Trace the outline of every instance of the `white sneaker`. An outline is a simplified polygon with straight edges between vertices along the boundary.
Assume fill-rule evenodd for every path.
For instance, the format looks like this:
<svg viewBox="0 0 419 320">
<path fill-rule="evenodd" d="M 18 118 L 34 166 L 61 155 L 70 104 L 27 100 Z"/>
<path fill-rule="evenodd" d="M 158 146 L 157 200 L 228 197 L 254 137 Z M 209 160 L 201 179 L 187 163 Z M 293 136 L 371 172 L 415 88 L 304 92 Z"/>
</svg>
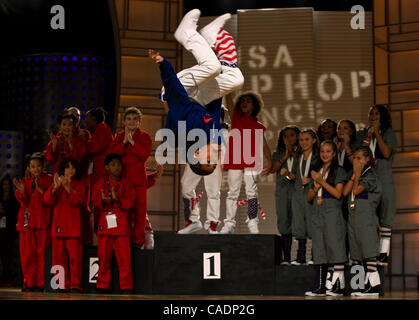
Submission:
<svg viewBox="0 0 419 320">
<path fill-rule="evenodd" d="M 147 250 L 153 250 L 154 248 L 154 234 L 153 230 L 147 230 L 145 236 L 144 249 Z"/>
<path fill-rule="evenodd" d="M 307 265 L 312 265 L 315 263 L 313 262 L 315 261 L 311 260 L 307 262 Z"/>
<path fill-rule="evenodd" d="M 208 24 L 199 31 L 202 36 L 207 42 L 212 48 L 215 44 L 219 30 L 224 26 L 225 22 L 229 20 L 231 18 L 231 14 L 227 13 L 225 14 L 220 16 L 215 19 L 210 23 Z"/>
<path fill-rule="evenodd" d="M 223 227 L 222 228 L 219 233 L 222 234 L 234 234 L 235 230 L 235 225 L 232 223 L 227 223 L 229 222 L 225 223 Z"/>
<path fill-rule="evenodd" d="M 194 9 L 190 11 L 183 17 L 183 18 L 179 25 L 174 34 L 175 39 L 180 43 L 182 44 L 192 35 L 196 32 L 198 22 L 201 13 L 199 9 Z"/>
<path fill-rule="evenodd" d="M 259 234 L 258 221 L 258 219 L 256 218 L 252 219 L 249 219 L 248 222 L 248 228 L 251 234 Z"/>
<path fill-rule="evenodd" d="M 187 224 L 181 229 L 176 233 L 180 234 L 189 234 L 198 231 L 202 229 L 202 224 L 200 220 L 193 222 L 191 221 L 187 222 Z"/>
</svg>

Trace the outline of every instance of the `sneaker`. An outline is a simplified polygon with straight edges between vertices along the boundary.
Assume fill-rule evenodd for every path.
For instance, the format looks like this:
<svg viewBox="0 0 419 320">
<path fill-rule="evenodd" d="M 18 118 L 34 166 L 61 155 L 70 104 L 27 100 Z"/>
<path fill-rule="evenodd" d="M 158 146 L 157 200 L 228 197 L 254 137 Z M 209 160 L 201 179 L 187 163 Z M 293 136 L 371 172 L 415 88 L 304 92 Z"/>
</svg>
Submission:
<svg viewBox="0 0 419 320">
<path fill-rule="evenodd" d="M 305 292 L 305 296 L 311 296 L 315 297 L 322 296 L 326 296 L 326 290 L 323 288 L 319 288 L 313 291 L 311 291 Z"/>
<path fill-rule="evenodd" d="M 210 225 L 208 229 L 208 233 L 211 234 L 218 234 L 219 232 L 217 231 L 217 227 L 218 223 L 213 221 L 212 222 L 211 220 Z"/>
<path fill-rule="evenodd" d="M 81 294 L 82 292 L 82 290 L 81 289 L 73 288 L 70 290 L 70 293 L 74 293 Z"/>
<path fill-rule="evenodd" d="M 146 230 L 145 236 L 144 249 L 147 250 L 153 250 L 154 248 L 154 234 L 153 230 Z"/>
<path fill-rule="evenodd" d="M 381 287 L 380 284 L 379 284 L 375 286 L 370 286 L 372 285 L 368 282 L 365 287 L 365 289 L 358 292 L 359 293 L 355 295 L 358 296 L 379 296 Z"/>
<path fill-rule="evenodd" d="M 291 262 L 291 265 L 299 266 L 301 265 L 305 265 L 306 263 L 306 261 L 304 260 L 295 260 Z"/>
<path fill-rule="evenodd" d="M 248 222 L 248 228 L 251 234 L 259 234 L 258 221 L 258 219 L 256 218 L 252 219 L 249 219 Z"/>
<path fill-rule="evenodd" d="M 183 44 L 193 32 L 196 32 L 198 22 L 201 13 L 199 9 L 194 9 L 190 11 L 183 17 L 183 18 L 176 30 L 174 34 L 175 39 L 180 43 Z"/>
<path fill-rule="evenodd" d="M 280 265 L 285 266 L 289 266 L 292 264 L 288 261 L 282 261 L 280 264 Z"/>
<path fill-rule="evenodd" d="M 326 291 L 326 295 L 331 296 L 343 296 L 345 291 L 344 288 L 341 287 L 341 284 L 339 279 L 337 279 L 331 290 L 328 290 Z"/>
<path fill-rule="evenodd" d="M 192 221 L 188 221 L 186 225 L 180 230 L 176 233 L 181 234 L 189 234 L 198 231 L 202 229 L 202 224 L 200 220 L 193 222 Z"/>
<path fill-rule="evenodd" d="M 381 266 L 387 266 L 388 264 L 388 257 L 387 253 L 380 253 L 380 254 L 377 258 L 377 264 Z"/>
<path fill-rule="evenodd" d="M 222 234 L 234 234 L 235 230 L 235 225 L 232 223 L 226 222 L 222 228 L 219 233 Z"/>
<path fill-rule="evenodd" d="M 307 265 L 313 265 L 314 264 L 313 260 L 311 260 L 307 262 Z"/>
<path fill-rule="evenodd" d="M 208 24 L 200 30 L 200 33 L 210 46 L 213 47 L 217 38 L 217 36 L 220 30 L 224 25 L 226 21 L 227 21 L 231 18 L 231 14 L 227 13 L 218 17 L 210 23 Z"/>
</svg>

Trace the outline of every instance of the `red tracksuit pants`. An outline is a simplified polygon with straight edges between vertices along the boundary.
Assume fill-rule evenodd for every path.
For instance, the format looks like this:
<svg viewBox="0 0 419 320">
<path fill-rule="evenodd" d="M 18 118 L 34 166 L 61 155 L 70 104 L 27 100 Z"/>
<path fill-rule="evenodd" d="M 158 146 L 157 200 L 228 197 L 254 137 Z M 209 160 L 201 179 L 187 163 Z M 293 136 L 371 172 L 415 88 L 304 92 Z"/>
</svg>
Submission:
<svg viewBox="0 0 419 320">
<path fill-rule="evenodd" d="M 133 290 L 133 283 L 131 263 L 131 255 L 130 240 L 128 236 L 120 236 L 98 235 L 98 248 L 99 268 L 97 282 L 97 288 L 104 289 L 111 289 L 111 269 L 110 264 L 113 252 L 114 250 L 118 266 L 119 273 L 120 287 L 121 290 Z"/>
<path fill-rule="evenodd" d="M 44 288 L 44 276 L 45 254 L 45 250 L 50 244 L 50 230 L 33 229 L 29 229 L 26 233 L 26 242 L 24 251 L 26 264 L 25 271 L 25 275 L 26 285 L 29 287 L 37 287 Z"/>
<path fill-rule="evenodd" d="M 52 240 L 52 266 L 61 266 L 64 268 L 65 276 L 65 289 L 75 289 L 82 290 L 82 250 L 83 244 L 81 238 L 59 237 L 54 237 Z"/>
<path fill-rule="evenodd" d="M 133 243 L 140 245 L 144 244 L 145 238 L 145 232 L 147 209 L 147 186 L 136 186 L 135 189 L 136 197 L 135 201 L 135 205 L 133 209 L 133 223 L 131 233 L 131 239 Z"/>
<path fill-rule="evenodd" d="M 20 256 L 21 266 L 23 277 L 23 287 L 28 287 L 27 278 L 27 274 L 26 272 L 28 261 L 27 261 L 25 249 L 26 249 L 26 235 L 27 231 L 19 231 L 19 252 Z"/>
</svg>

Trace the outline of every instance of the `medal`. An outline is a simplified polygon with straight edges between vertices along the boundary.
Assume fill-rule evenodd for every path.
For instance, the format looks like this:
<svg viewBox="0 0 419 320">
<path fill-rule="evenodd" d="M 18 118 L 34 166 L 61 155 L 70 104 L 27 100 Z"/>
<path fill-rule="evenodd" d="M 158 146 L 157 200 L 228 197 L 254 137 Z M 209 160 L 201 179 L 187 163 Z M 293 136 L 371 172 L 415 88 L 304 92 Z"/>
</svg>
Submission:
<svg viewBox="0 0 419 320">
<path fill-rule="evenodd" d="M 322 205 L 323 202 L 322 197 L 318 197 L 317 200 L 317 205 L 320 205 L 318 206 Z"/>
<path fill-rule="evenodd" d="M 350 206 L 350 208 L 352 211 L 355 210 L 355 201 L 351 201 Z"/>
</svg>

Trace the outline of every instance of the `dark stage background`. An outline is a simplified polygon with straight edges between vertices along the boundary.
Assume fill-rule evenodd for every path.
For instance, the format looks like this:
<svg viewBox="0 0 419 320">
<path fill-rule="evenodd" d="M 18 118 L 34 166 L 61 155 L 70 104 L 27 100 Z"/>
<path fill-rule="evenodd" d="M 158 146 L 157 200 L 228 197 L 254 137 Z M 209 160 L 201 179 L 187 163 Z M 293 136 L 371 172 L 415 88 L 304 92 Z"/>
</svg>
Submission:
<svg viewBox="0 0 419 320">
<path fill-rule="evenodd" d="M 47 131 L 56 129 L 56 118 L 66 107 L 77 106 L 83 113 L 94 107 L 103 107 L 109 112 L 107 121 L 112 127 L 119 103 L 120 69 L 119 34 L 114 5 L 114 1 L 98 0 L 83 1 L 79 0 L 36 0 L 32 1 L 16 0 L 0 0 L 0 40 L 2 49 L 0 53 L 0 128 L 7 133 L 14 134 L 18 131 L 23 139 L 19 146 L 24 154 L 43 150 L 48 142 Z M 13 158 L 17 157 L 17 145 L 11 142 L 11 148 L 6 150 L 3 144 L 3 152 Z M 3 174 L 20 174 L 19 170 L 9 170 Z M 63 29 L 55 28 L 59 21 Z"/>
</svg>

